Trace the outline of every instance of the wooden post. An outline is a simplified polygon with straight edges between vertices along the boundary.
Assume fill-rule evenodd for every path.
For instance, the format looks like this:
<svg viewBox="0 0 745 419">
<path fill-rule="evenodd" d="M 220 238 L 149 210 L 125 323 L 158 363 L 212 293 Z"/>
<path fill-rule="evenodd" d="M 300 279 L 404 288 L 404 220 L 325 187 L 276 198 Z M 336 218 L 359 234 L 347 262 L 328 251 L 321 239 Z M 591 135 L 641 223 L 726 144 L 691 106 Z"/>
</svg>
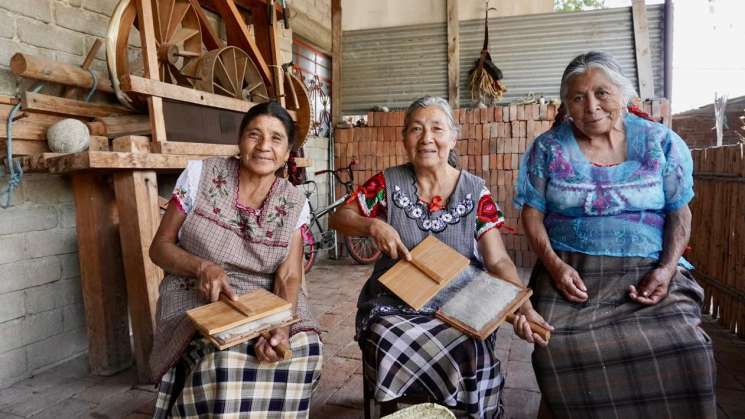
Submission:
<svg viewBox="0 0 745 419">
<path fill-rule="evenodd" d="M 460 63 L 459 34 L 459 18 L 457 0 L 447 0 L 447 21 L 448 43 L 448 101 L 452 109 L 459 108 L 459 67 Z"/>
<path fill-rule="evenodd" d="M 341 73 L 342 65 L 342 15 L 341 0 L 332 0 L 331 5 L 331 9 L 332 15 L 331 19 L 332 33 L 332 94 L 331 96 L 332 104 L 331 108 L 332 112 L 332 128 L 341 121 L 342 93 L 342 77 Z"/>
<path fill-rule="evenodd" d="M 144 65 L 144 75 L 146 79 L 159 80 L 159 67 L 155 42 L 155 35 L 153 9 L 151 0 L 135 0 L 137 3 L 137 12 Z M 152 139 L 154 145 L 161 143 L 166 141 L 166 134 L 162 98 L 155 96 L 149 96 L 147 99 L 151 125 Z M 157 145 L 154 151 L 159 151 Z"/>
<path fill-rule="evenodd" d="M 127 313 L 127 291 L 124 280 L 118 228 L 118 217 L 113 192 L 109 183 L 110 177 L 91 173 L 72 175 L 72 186 L 75 205 L 76 225 L 81 274 L 81 282 L 89 344 L 89 361 L 91 372 L 97 375 L 110 375 L 127 368 L 131 365 L 132 357 L 129 335 L 129 325 Z"/>
<path fill-rule="evenodd" d="M 117 205 L 120 217 L 121 252 L 123 256 L 130 315 L 134 340 L 134 351 L 139 381 L 143 383 L 151 382 L 149 362 L 155 327 L 155 312 L 158 296 L 158 288 L 164 272 L 149 259 L 149 248 L 160 221 L 156 175 L 154 171 L 122 171 L 114 174 L 114 183 Z"/>
<path fill-rule="evenodd" d="M 646 12 L 645 0 L 632 0 L 632 15 L 634 31 L 635 48 L 637 67 L 637 73 L 639 88 L 639 92 L 641 100 L 650 99 L 654 97 L 654 86 L 649 38 L 648 23 Z"/>
</svg>

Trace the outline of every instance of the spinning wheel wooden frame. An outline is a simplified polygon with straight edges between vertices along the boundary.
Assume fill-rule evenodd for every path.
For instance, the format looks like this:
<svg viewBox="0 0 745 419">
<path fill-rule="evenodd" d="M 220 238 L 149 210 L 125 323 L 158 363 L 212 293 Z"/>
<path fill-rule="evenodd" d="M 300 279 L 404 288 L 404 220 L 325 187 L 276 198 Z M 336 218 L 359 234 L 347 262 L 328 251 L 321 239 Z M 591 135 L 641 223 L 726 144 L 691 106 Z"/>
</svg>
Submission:
<svg viewBox="0 0 745 419">
<path fill-rule="evenodd" d="M 122 0 L 112 17 L 109 47 L 115 50 L 109 62 L 118 96 L 122 102 L 130 106 L 147 106 L 151 122 L 152 140 L 151 151 L 175 154 L 232 154 L 231 146 L 216 147 L 212 144 L 168 142 L 163 115 L 163 98 L 238 112 L 244 112 L 257 103 L 273 98 L 284 105 L 286 81 L 280 67 L 278 36 L 277 13 L 266 13 L 268 4 L 276 11 L 275 0 L 240 0 L 243 7 L 252 10 L 255 37 L 250 35 L 245 22 L 234 0 Z M 133 73 L 129 55 L 128 37 L 133 27 L 139 29 L 144 70 L 142 76 Z M 202 6 L 219 14 L 225 24 L 228 46 L 224 45 L 209 24 Z M 300 92 L 289 101 L 295 105 L 288 109 L 293 119 L 306 113 L 310 105 Z M 305 121 L 298 121 L 302 132 Z"/>
</svg>

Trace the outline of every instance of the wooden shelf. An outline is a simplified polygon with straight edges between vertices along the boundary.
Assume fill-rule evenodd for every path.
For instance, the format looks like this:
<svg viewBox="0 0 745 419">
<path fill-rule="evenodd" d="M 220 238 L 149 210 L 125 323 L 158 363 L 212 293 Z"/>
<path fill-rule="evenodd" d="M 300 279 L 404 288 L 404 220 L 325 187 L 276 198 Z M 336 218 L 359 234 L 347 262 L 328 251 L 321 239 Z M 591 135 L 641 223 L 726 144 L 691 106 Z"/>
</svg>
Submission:
<svg viewBox="0 0 745 419">
<path fill-rule="evenodd" d="M 61 174 L 83 171 L 98 170 L 176 170 L 185 168 L 188 161 L 205 159 L 214 156 L 208 155 L 186 155 L 132 152 L 112 152 L 86 151 L 78 153 L 60 155 L 46 159 L 46 165 L 50 173 Z"/>
</svg>

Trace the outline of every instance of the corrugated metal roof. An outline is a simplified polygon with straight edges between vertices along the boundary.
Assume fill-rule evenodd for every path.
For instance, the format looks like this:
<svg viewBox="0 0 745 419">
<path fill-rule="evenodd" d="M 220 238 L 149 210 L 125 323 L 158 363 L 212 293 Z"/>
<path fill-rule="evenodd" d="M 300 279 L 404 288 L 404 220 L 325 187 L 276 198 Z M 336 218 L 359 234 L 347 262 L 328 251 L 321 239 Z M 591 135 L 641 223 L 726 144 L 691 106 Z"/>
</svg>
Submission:
<svg viewBox="0 0 745 419">
<path fill-rule="evenodd" d="M 585 12 L 542 14 L 495 18 L 489 19 L 489 46 L 492 59 L 503 72 L 508 91 L 502 102 L 517 100 L 531 93 L 548 97 L 557 97 L 561 75 L 567 63 L 578 54 L 594 49 L 609 52 L 620 62 L 628 77 L 636 84 L 636 69 L 631 8 L 617 8 Z M 383 105 L 392 108 L 405 108 L 413 100 L 426 94 L 447 97 L 447 28 L 445 23 L 343 32 L 342 98 L 344 114 L 365 112 L 375 105 Z M 467 81 L 468 71 L 478 57 L 483 43 L 483 19 L 460 22 L 460 106 L 468 106 L 472 103 Z M 649 5 L 647 9 L 648 24 L 656 95 L 663 96 L 663 5 Z"/>
</svg>

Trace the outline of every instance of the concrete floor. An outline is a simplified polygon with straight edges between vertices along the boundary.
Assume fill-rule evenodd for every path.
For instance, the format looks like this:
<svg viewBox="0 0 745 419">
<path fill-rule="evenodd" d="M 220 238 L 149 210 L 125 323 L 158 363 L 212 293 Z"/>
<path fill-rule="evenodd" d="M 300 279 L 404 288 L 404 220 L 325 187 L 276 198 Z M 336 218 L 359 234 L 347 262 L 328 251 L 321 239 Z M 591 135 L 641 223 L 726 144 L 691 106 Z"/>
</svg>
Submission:
<svg viewBox="0 0 745 419">
<path fill-rule="evenodd" d="M 321 324 L 324 344 L 324 366 L 320 385 L 313 397 L 311 418 L 362 418 L 362 382 L 360 352 L 353 338 L 355 303 L 359 290 L 371 271 L 370 267 L 351 265 L 346 261 L 324 263 L 315 266 L 307 278 L 313 312 Z M 96 377 L 88 374 L 86 357 L 80 357 L 26 380 L 0 390 L 0 419 L 33 417 L 38 418 L 146 418 L 151 416 L 156 393 L 152 386 L 133 386 L 136 378 L 133 368 L 111 377 Z M 537 413 L 540 395 L 530 362 L 531 346 L 517 338 L 508 325 L 498 331 L 498 347 L 506 376 L 504 397 L 507 418 L 534 418 Z M 718 383 L 717 390 L 720 418 L 745 418 L 745 341 L 736 337 L 720 327 L 710 319 L 705 319 L 704 327 L 714 340 L 718 370 Z"/>
</svg>

